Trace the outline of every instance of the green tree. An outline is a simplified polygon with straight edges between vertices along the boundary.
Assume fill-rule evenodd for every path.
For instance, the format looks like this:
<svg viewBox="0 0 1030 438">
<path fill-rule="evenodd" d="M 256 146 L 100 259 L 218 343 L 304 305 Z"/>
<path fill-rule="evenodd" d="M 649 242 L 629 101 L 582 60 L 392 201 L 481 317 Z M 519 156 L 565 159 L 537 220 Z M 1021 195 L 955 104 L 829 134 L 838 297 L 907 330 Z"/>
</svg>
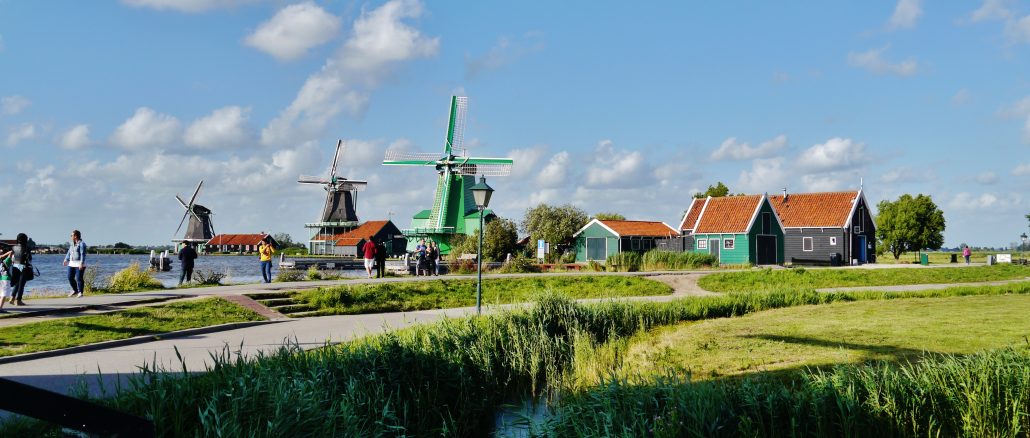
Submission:
<svg viewBox="0 0 1030 438">
<path fill-rule="evenodd" d="M 727 186 L 720 181 L 714 186 L 709 185 L 706 191 L 698 193 L 693 196 L 696 198 L 706 198 L 710 196 L 713 197 L 723 197 L 729 195 L 729 190 Z"/>
<path fill-rule="evenodd" d="M 600 212 L 596 214 L 595 213 L 594 218 L 600 220 L 626 220 L 625 216 L 618 213 L 610 212 Z"/>
<path fill-rule="evenodd" d="M 518 240 L 517 224 L 513 221 L 505 218 L 498 218 L 487 223 L 485 229 L 483 246 L 484 260 L 504 261 L 508 253 L 515 255 L 516 251 L 516 244 Z"/>
<path fill-rule="evenodd" d="M 113 248 L 120 249 L 132 249 L 132 246 L 123 242 L 118 242 L 113 245 Z"/>
<path fill-rule="evenodd" d="M 296 244 L 288 233 L 283 232 L 281 233 L 276 233 L 272 235 L 273 239 L 279 244 L 281 248 L 286 248 L 295 246 Z"/>
<path fill-rule="evenodd" d="M 585 225 L 589 220 L 587 214 L 581 209 L 569 204 L 556 207 L 545 204 L 541 204 L 536 207 L 528 209 L 521 224 L 522 231 L 530 236 L 531 243 L 541 239 L 551 244 L 551 250 L 547 260 L 552 261 L 558 258 L 569 248 L 574 244 L 573 234 Z"/>
<path fill-rule="evenodd" d="M 888 252 L 894 256 L 895 260 L 899 259 L 901 254 L 907 251 L 920 251 L 924 249 L 940 249 L 943 244 L 943 232 L 945 228 L 945 219 L 943 213 L 935 204 L 930 196 L 920 194 L 915 197 L 905 193 L 893 202 L 885 200 L 878 204 L 877 228 L 876 233 L 878 239 Z"/>
</svg>

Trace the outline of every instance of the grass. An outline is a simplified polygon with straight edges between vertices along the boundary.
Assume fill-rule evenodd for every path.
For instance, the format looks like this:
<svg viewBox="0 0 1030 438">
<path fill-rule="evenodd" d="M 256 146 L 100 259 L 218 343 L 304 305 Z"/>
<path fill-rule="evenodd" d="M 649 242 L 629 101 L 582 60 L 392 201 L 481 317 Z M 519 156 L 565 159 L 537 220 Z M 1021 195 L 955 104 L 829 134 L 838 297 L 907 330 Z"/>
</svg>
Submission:
<svg viewBox="0 0 1030 438">
<path fill-rule="evenodd" d="M 658 250 L 650 250 L 642 254 L 634 252 L 623 252 L 609 256 L 606 261 L 605 266 L 606 270 L 616 272 L 654 271 L 663 270 L 678 270 L 708 268 L 719 265 L 714 255 L 691 252 L 677 252 Z"/>
<path fill-rule="evenodd" d="M 953 252 L 930 251 L 921 253 L 928 255 L 928 260 L 930 264 L 950 264 L 951 255 L 955 253 L 958 263 L 965 263 L 961 251 Z M 896 261 L 891 253 L 887 253 L 877 257 L 877 263 L 896 264 L 894 263 L 904 264 L 919 263 L 918 253 L 914 252 L 905 252 Z M 1008 253 L 1013 255 L 1013 259 L 1019 258 L 1020 251 L 1016 250 L 1000 250 L 998 251 L 972 251 L 970 259 L 971 263 L 986 263 L 987 255 L 992 255 Z"/>
<path fill-rule="evenodd" d="M 0 328 L 0 356 L 5 356 L 58 349 L 144 335 L 164 333 L 191 328 L 203 327 L 233 322 L 254 321 L 264 319 L 254 312 L 218 298 L 210 298 L 157 306 L 141 307 L 105 314 L 54 320 Z"/>
<path fill-rule="evenodd" d="M 474 305 L 476 284 L 474 280 L 439 279 L 430 281 L 410 282 L 392 282 L 326 287 L 301 292 L 295 296 L 295 300 L 316 310 L 321 314 L 353 314 L 463 307 Z M 644 278 L 612 276 L 543 276 L 525 278 L 487 279 L 483 281 L 483 304 L 506 304 L 530 301 L 538 297 L 542 291 L 558 293 L 571 298 L 599 298 L 633 296 L 669 295 L 673 290 L 664 283 Z"/>
<path fill-rule="evenodd" d="M 878 269 L 807 269 L 801 268 L 772 270 L 766 269 L 743 272 L 718 273 L 702 277 L 698 282 L 701 288 L 714 292 L 734 292 L 757 291 L 789 288 L 810 289 L 839 287 L 961 283 L 1021 279 L 1030 277 L 1030 267 L 1017 265 L 1003 264 L 1004 265 L 945 268 Z"/>
</svg>

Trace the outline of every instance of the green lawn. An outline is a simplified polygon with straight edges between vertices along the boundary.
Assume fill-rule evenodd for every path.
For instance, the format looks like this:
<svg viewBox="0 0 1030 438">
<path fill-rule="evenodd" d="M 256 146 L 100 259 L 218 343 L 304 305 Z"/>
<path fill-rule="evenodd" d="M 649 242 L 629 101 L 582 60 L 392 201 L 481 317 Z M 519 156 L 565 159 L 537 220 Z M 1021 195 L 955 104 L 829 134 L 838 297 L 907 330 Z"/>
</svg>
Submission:
<svg viewBox="0 0 1030 438">
<path fill-rule="evenodd" d="M 950 264 L 951 255 L 955 253 L 958 263 L 964 263 L 964 259 L 961 254 L 961 251 L 955 252 L 946 252 L 933 251 L 922 253 L 928 255 L 929 264 Z M 883 263 L 892 264 L 896 263 L 905 264 L 918 262 L 918 253 L 914 252 L 904 253 L 896 260 L 891 254 L 887 253 L 877 257 L 877 263 Z M 1005 254 L 1005 253 L 1012 254 L 1014 260 L 1020 257 L 1019 251 L 1002 250 L 1002 251 L 973 251 L 970 258 L 972 263 L 986 263 L 986 259 L 987 255 Z"/>
<path fill-rule="evenodd" d="M 771 270 L 767 269 L 742 272 L 718 273 L 702 277 L 698 282 L 699 286 L 707 290 L 717 292 L 740 292 L 770 290 L 789 288 L 800 289 L 808 289 L 838 287 L 960 283 L 1020 279 L 1030 277 L 1030 267 L 1010 264 L 1003 265 L 944 268 L 847 269 L 808 269 L 800 268 Z"/>
<path fill-rule="evenodd" d="M 740 317 L 708 320 L 662 328 L 640 336 L 627 348 L 626 369 L 647 373 L 673 370 L 690 370 L 696 378 L 793 369 L 880 360 L 918 359 L 924 352 L 964 354 L 1025 343 L 1030 331 L 1030 295 L 997 295 L 865 301 L 769 310 Z"/>
<path fill-rule="evenodd" d="M 105 314 L 54 320 L 0 328 L 0 356 L 5 356 L 58 349 L 106 341 L 215 325 L 234 322 L 255 321 L 264 318 L 249 310 L 219 298 L 209 298 L 158 306 L 142 307 Z"/>
<path fill-rule="evenodd" d="M 294 298 L 297 302 L 305 304 L 325 314 L 353 314 L 398 311 L 407 311 L 471 306 L 475 304 L 476 281 L 472 280 L 439 279 L 430 281 L 410 282 L 396 282 L 326 287 L 301 292 Z M 487 279 L 483 281 L 483 305 L 512 303 L 530 301 L 545 291 L 560 293 L 571 298 L 596 298 L 638 296 L 667 295 L 672 293 L 672 288 L 663 283 L 645 278 L 596 275 L 586 276 L 539 276 L 523 278 Z"/>
</svg>

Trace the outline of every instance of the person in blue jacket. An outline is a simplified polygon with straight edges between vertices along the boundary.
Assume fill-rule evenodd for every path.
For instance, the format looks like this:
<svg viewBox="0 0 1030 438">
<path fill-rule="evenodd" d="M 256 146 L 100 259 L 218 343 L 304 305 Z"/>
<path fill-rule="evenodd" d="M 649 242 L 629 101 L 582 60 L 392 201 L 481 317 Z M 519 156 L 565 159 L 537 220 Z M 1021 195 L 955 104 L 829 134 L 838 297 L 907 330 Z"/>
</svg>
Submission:
<svg viewBox="0 0 1030 438">
<path fill-rule="evenodd" d="M 72 242 L 69 248 L 63 263 L 68 269 L 68 279 L 72 290 L 68 297 L 82 297 L 84 292 L 84 271 L 86 267 L 85 263 L 87 246 L 81 239 L 81 234 L 79 230 L 73 230 L 71 234 Z"/>
</svg>

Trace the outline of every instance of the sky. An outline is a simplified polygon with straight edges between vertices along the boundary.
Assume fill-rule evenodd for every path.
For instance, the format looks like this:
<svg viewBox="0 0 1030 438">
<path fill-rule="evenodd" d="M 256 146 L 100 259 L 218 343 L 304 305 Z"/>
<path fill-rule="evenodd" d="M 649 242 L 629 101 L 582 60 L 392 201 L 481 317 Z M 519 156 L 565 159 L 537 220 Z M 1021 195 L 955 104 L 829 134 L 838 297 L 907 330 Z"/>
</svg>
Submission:
<svg viewBox="0 0 1030 438">
<path fill-rule="evenodd" d="M 470 98 L 465 140 L 470 156 L 514 158 L 512 175 L 487 179 L 495 191 L 490 206 L 498 215 L 520 221 L 526 209 L 542 203 L 576 205 L 590 214 L 615 211 L 630 219 L 663 221 L 676 227 L 693 194 L 721 180 L 734 192 L 775 193 L 864 189 L 871 205 L 906 193 L 931 195 L 946 217 L 945 245 L 1006 246 L 1027 230 L 1030 192 L 1030 2 L 995 0 L 962 2 L 900 1 L 694 2 L 489 2 L 209 0 L 0 1 L 0 239 L 24 231 L 40 243 L 64 243 L 71 229 L 80 229 L 88 244 L 168 244 L 184 212 L 173 195 L 189 196 L 204 179 L 198 202 L 213 210 L 216 233 L 286 232 L 300 242 L 310 237 L 302 224 L 317 220 L 325 198 L 320 186 L 297 184 L 299 174 L 327 175 L 338 138 L 346 142 L 339 175 L 370 182 L 357 201 L 361 220 L 391 219 L 404 229 L 415 212 L 430 207 L 436 176 L 431 168 L 381 166 L 385 151 L 442 152 L 451 94 Z"/>
</svg>

